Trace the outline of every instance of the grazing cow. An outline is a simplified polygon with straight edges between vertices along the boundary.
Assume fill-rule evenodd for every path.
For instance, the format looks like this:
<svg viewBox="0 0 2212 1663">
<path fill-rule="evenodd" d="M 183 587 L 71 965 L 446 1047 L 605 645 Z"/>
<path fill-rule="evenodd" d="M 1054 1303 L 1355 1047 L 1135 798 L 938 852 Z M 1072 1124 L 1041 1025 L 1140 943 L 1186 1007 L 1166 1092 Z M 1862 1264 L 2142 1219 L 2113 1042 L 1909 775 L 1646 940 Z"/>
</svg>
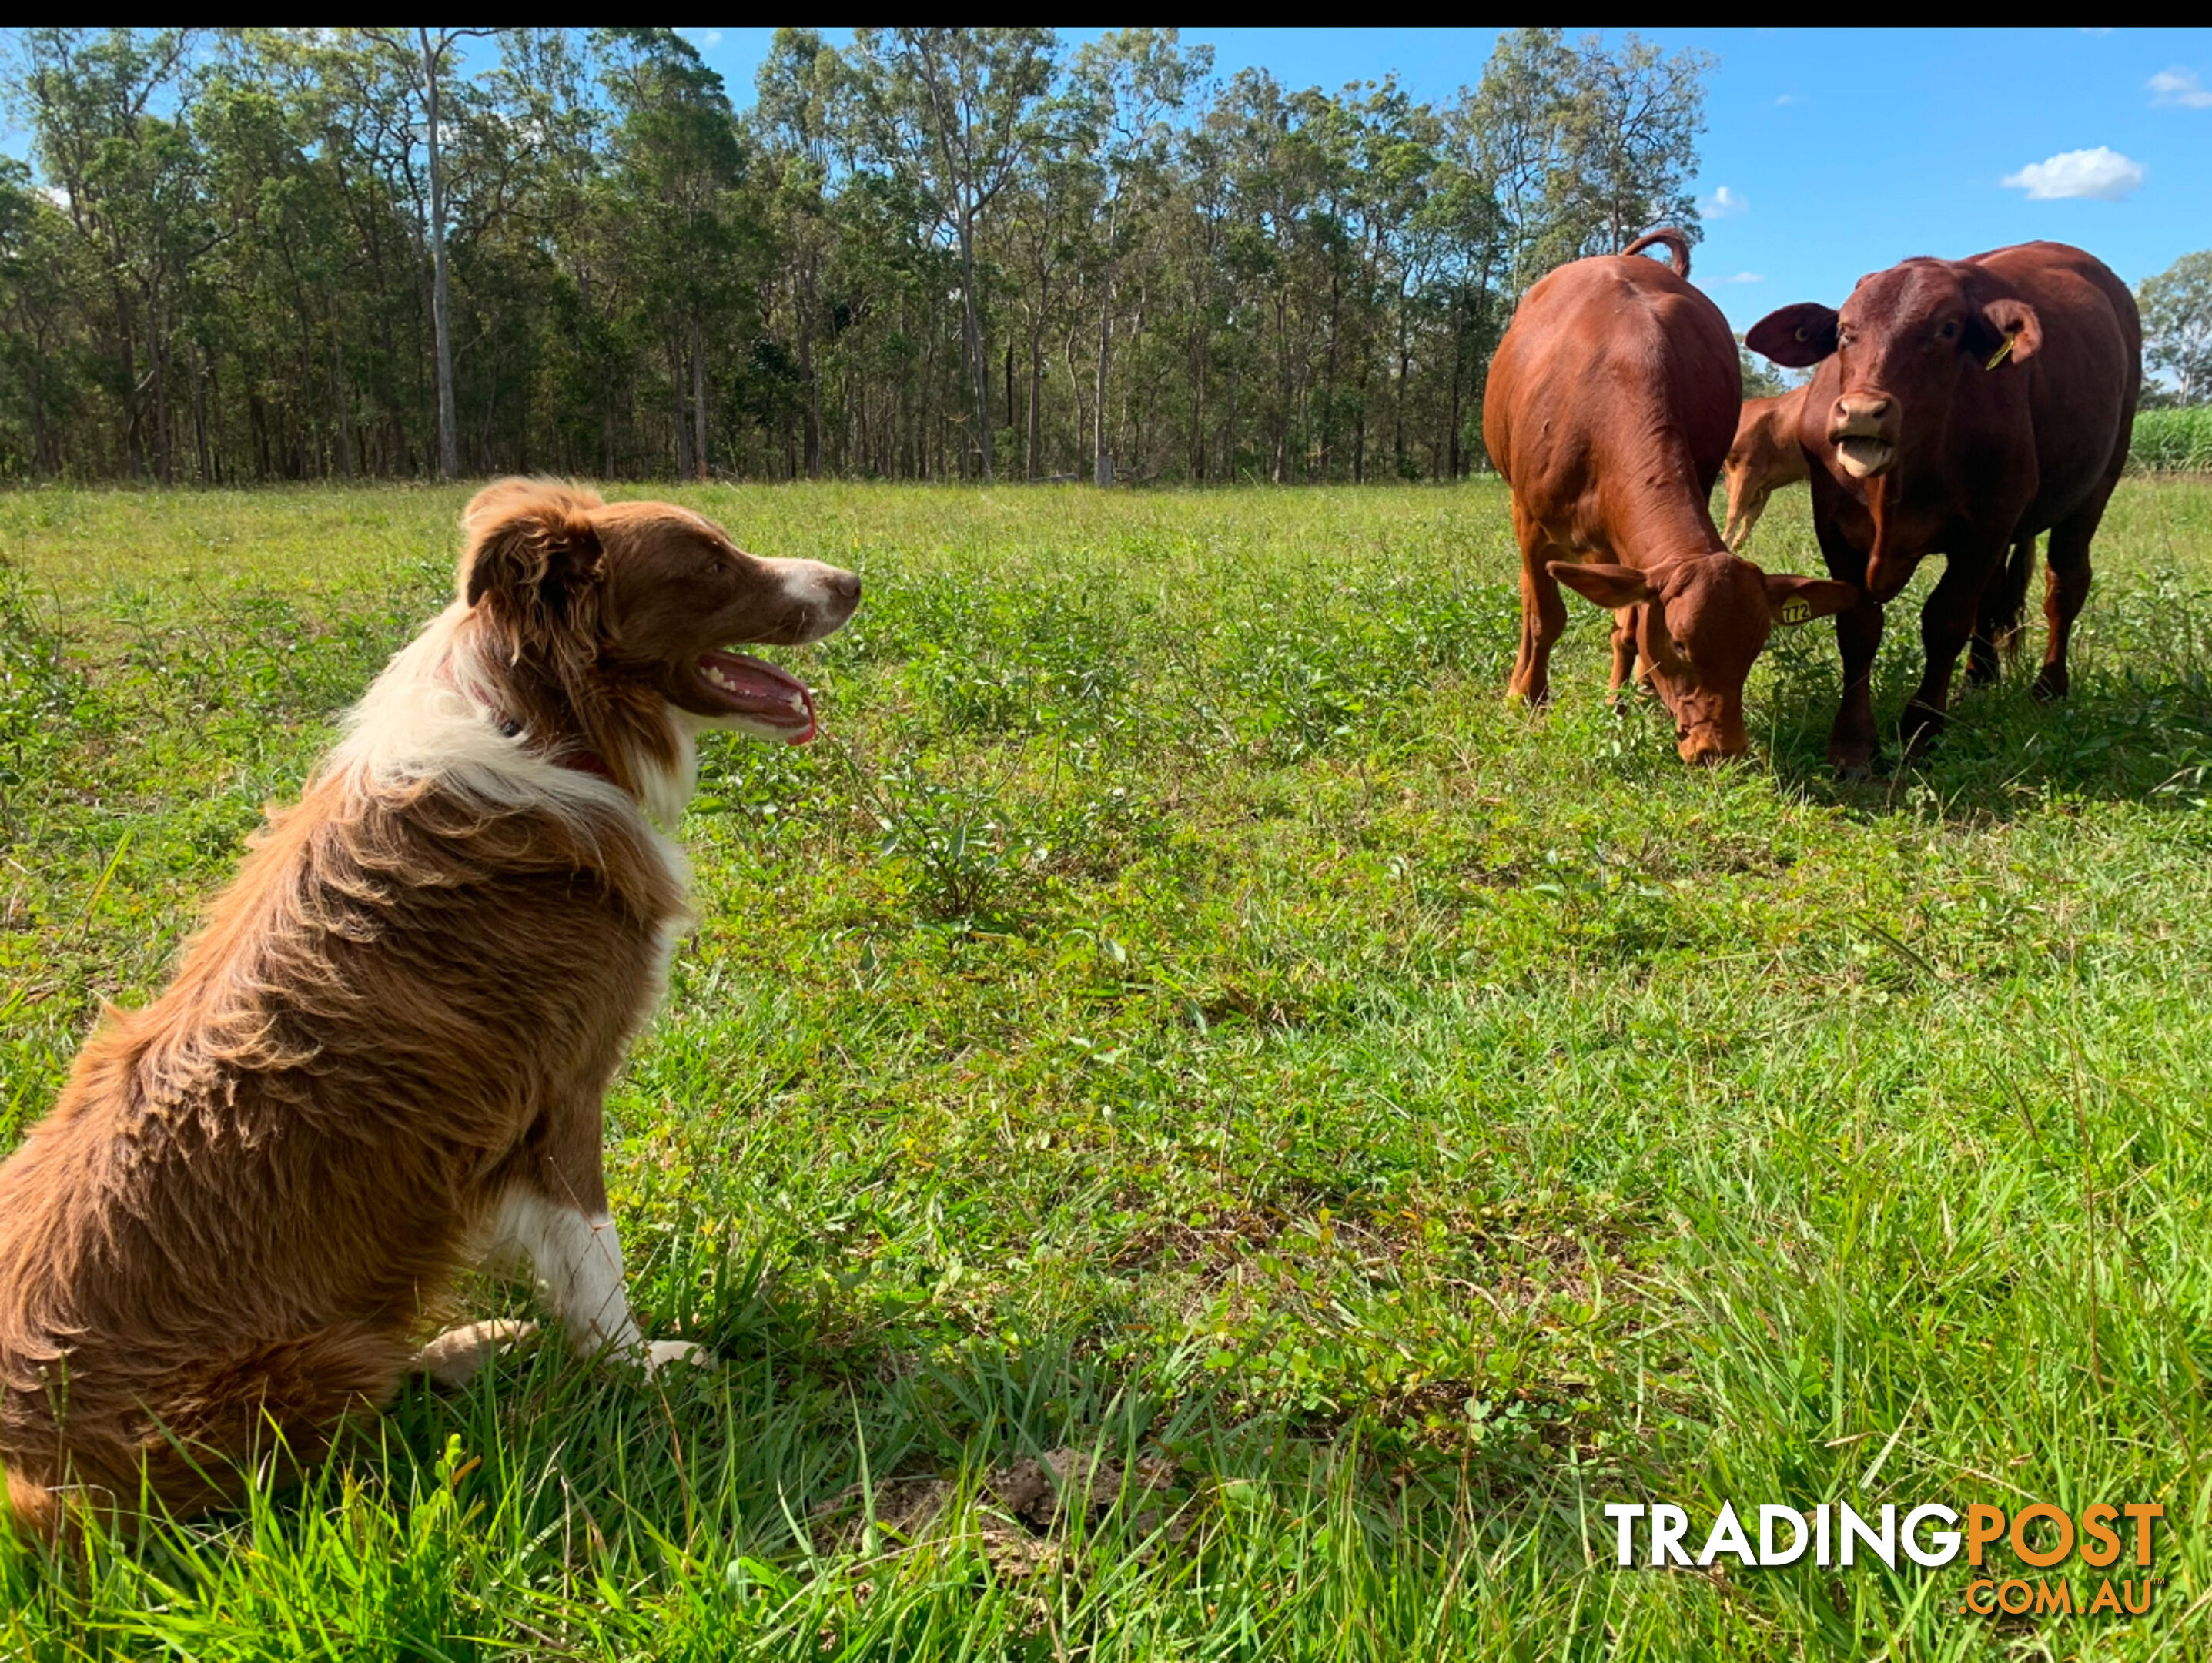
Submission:
<svg viewBox="0 0 2212 1663">
<path fill-rule="evenodd" d="M 1760 519 L 1768 496 L 1776 489 L 1807 480 L 1809 464 L 1796 436 L 1807 389 L 1802 386 L 1777 396 L 1746 399 L 1741 405 L 1735 437 L 1723 465 L 1729 502 L 1723 537 L 1730 549 L 1740 552 Z"/>
<path fill-rule="evenodd" d="M 1718 309 L 1687 283 L 1688 244 L 1679 231 L 1660 230 L 1638 240 L 1622 255 L 1583 258 L 1553 271 L 1527 292 L 1492 361 L 1485 401 L 1484 438 L 1492 462 L 1511 487 L 1514 526 L 1522 550 L 1522 640 L 1510 691 L 1534 704 L 1548 697 L 1548 657 L 1566 622 L 1560 582 L 1614 612 L 1613 689 L 1627 683 L 1638 661 L 1674 718 L 1683 760 L 1710 763 L 1748 750 L 1742 711 L 1744 680 L 1777 621 L 1797 624 L 1853 604 L 1857 592 L 1844 583 L 1765 572 L 1727 549 L 1707 507 L 1741 404 L 1736 343 Z M 1672 270 L 1634 255 L 1655 243 L 1668 249 Z"/>
<path fill-rule="evenodd" d="M 1829 745 L 1832 763 L 1848 777 L 1870 768 L 1875 742 L 1869 676 L 1883 628 L 1882 604 L 1903 590 L 1923 555 L 1944 553 L 1948 567 L 1922 612 L 1926 671 L 1900 725 L 1908 755 L 1942 731 L 1959 651 L 1972 638 L 1972 678 L 1994 679 L 2000 649 L 2015 643 L 2038 533 L 2049 530 L 2046 656 L 2033 691 L 2046 701 L 2066 694 L 2068 635 L 2090 586 L 2089 543 L 2126 460 L 2141 375 L 2140 321 L 2130 291 L 2100 260 L 2068 245 L 2037 241 L 1954 261 L 1917 258 L 1862 279 L 1839 312 L 1810 302 L 1778 309 L 1750 331 L 1747 344 L 1781 365 L 1820 366 L 1800 417 L 1799 440 L 1809 457 L 1817 537 L 1832 574 L 1863 583 L 1864 599 L 1837 619 L 1845 690 Z"/>
</svg>

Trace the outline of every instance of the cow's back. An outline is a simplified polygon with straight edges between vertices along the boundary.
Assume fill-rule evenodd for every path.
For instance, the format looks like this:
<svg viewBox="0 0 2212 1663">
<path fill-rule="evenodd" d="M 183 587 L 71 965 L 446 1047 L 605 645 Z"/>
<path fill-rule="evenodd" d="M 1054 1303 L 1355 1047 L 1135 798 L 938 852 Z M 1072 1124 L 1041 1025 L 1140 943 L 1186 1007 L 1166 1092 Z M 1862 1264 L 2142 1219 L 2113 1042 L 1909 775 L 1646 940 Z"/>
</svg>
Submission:
<svg viewBox="0 0 2212 1663">
<path fill-rule="evenodd" d="M 2137 308 L 2130 290 L 2103 263 L 2080 248 L 2040 240 L 1975 255 L 1967 264 L 1983 267 L 2035 309 L 2042 336 L 2040 349 L 2025 365 L 2040 482 L 2027 515 L 2027 523 L 2039 531 L 2069 514 L 2125 457 L 2141 382 L 2141 329 Z"/>
<path fill-rule="evenodd" d="M 1740 364 L 1726 321 L 1710 300 L 1655 261 L 1638 257 L 1599 256 L 1571 263 L 1551 273 L 1527 292 L 1492 361 L 1485 405 L 1484 438 L 1492 462 L 1521 498 L 1547 516 L 1552 507 L 1647 489 L 1693 488 L 1701 503 L 1708 497 L 1734 438 L 1741 400 Z"/>
</svg>

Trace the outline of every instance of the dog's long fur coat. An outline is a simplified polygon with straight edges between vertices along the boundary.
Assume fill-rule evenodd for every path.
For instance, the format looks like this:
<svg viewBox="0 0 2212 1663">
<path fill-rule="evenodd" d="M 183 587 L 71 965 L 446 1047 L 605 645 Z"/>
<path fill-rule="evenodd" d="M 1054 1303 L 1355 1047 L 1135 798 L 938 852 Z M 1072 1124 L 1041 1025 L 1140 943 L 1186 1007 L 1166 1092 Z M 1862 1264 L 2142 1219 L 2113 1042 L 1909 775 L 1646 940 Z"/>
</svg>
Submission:
<svg viewBox="0 0 2212 1663">
<path fill-rule="evenodd" d="M 379 678 L 299 804 L 273 817 L 161 998 L 142 1011 L 113 1012 L 85 1047 L 54 1109 L 0 1170 L 0 1466 L 17 1521 L 51 1533 L 70 1502 L 136 1505 L 143 1481 L 162 1506 L 185 1511 L 234 1493 L 240 1467 L 280 1434 L 294 1460 L 313 1460 L 349 1412 L 387 1403 L 440 1318 L 457 1272 L 489 1253 L 526 1256 L 580 1350 L 612 1347 L 647 1363 L 683 1347 L 644 1348 L 629 1312 L 600 1167 L 600 1095 L 662 988 L 667 955 L 685 914 L 685 863 L 652 819 L 673 822 L 692 786 L 692 735 L 714 724 L 789 739 L 811 736 L 812 706 L 787 676 L 715 649 L 731 641 L 804 642 L 834 631 L 857 604 L 858 580 L 814 562 L 755 561 L 708 521 L 667 504 L 612 504 L 566 488 L 515 480 L 485 490 L 468 507 L 460 596 Z"/>
</svg>

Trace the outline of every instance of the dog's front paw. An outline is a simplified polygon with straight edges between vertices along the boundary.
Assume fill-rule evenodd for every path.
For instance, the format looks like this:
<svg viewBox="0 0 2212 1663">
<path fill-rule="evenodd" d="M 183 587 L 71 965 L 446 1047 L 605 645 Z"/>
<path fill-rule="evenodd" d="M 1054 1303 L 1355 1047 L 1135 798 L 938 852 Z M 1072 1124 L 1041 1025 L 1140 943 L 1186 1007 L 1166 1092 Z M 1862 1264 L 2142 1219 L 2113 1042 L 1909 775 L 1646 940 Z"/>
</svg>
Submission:
<svg viewBox="0 0 2212 1663">
<path fill-rule="evenodd" d="M 643 1366 L 649 1379 L 672 1365 L 682 1364 L 702 1368 L 713 1367 L 716 1361 L 714 1353 L 703 1345 L 684 1341 L 658 1341 L 647 1343 L 643 1349 Z"/>
</svg>

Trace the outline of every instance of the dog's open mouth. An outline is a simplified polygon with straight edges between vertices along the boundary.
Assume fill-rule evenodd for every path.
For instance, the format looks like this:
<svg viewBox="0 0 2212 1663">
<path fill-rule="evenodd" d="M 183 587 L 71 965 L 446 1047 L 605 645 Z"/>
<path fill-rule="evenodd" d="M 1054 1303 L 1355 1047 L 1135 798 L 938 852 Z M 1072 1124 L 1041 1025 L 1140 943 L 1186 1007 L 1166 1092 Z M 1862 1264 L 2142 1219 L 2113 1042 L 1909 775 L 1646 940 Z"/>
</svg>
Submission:
<svg viewBox="0 0 2212 1663">
<path fill-rule="evenodd" d="M 809 690 L 801 682 L 777 667 L 748 655 L 709 650 L 697 659 L 698 679 L 710 697 L 723 706 L 728 713 L 769 730 L 793 744 L 809 743 L 817 734 L 816 715 Z"/>
</svg>

